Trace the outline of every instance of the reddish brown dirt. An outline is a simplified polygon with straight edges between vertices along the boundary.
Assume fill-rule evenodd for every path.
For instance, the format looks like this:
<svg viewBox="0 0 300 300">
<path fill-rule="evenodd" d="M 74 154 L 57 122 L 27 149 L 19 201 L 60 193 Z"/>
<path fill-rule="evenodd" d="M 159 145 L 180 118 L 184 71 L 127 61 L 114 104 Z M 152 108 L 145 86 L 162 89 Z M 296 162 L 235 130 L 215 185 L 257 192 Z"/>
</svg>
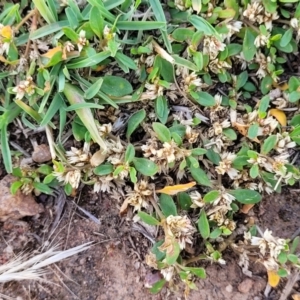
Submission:
<svg viewBox="0 0 300 300">
<path fill-rule="evenodd" d="M 2 284 L 0 288 L 0 293 L 4 294 L 18 300 L 73 300 L 77 299 L 84 300 L 141 300 L 184 299 L 182 289 L 176 286 L 172 292 L 165 287 L 159 295 L 151 295 L 144 286 L 145 277 L 152 271 L 143 263 L 144 256 L 151 246 L 151 242 L 138 232 L 132 230 L 130 219 L 120 219 L 116 205 L 113 201 L 103 196 L 95 197 L 88 194 L 79 200 L 79 205 L 100 219 L 101 225 L 97 225 L 93 221 L 89 220 L 71 204 L 70 199 L 67 204 L 61 221 L 51 240 L 60 243 L 62 248 L 70 248 L 91 241 L 96 242 L 90 249 L 63 261 L 49 268 L 50 273 L 45 277 L 45 281 L 36 283 L 27 281 Z M 249 278 L 243 274 L 237 263 L 237 256 L 227 249 L 224 257 L 227 262 L 226 266 L 205 264 L 207 279 L 197 281 L 198 291 L 192 291 L 187 299 L 194 300 L 246 300 L 279 299 L 284 282 L 269 294 L 269 299 L 263 296 L 266 283 L 266 272 L 260 264 L 255 264 L 250 268 L 253 273 L 253 277 Z M 286 192 L 281 196 L 265 197 L 261 204 L 254 209 L 253 214 L 262 230 L 268 228 L 281 237 L 288 238 L 300 227 L 299 214 L 299 199 L 296 194 Z M 1 232 L 2 236 L 1 257 L 3 263 L 7 254 L 2 251 L 9 245 L 15 252 L 26 249 L 30 251 L 36 247 L 37 241 L 44 244 L 48 232 L 43 232 L 49 222 L 51 205 L 45 201 L 46 212 L 38 217 L 25 219 L 25 222 L 5 223 L 2 227 Z"/>
</svg>

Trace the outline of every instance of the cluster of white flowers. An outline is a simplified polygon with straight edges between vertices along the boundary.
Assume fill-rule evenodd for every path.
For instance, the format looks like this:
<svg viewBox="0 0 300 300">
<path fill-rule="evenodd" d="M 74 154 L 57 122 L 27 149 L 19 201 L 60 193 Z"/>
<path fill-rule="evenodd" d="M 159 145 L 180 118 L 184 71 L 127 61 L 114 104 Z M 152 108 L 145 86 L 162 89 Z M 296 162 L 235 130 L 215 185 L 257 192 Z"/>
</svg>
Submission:
<svg viewBox="0 0 300 300">
<path fill-rule="evenodd" d="M 163 244 L 159 248 L 160 251 L 166 251 L 166 253 L 172 253 L 174 246 L 174 241 L 177 241 L 181 249 L 185 249 L 187 243 L 192 245 L 192 237 L 196 230 L 187 216 L 175 216 L 171 215 L 166 218 L 165 223 L 163 226 L 165 233 L 165 239 Z"/>
<path fill-rule="evenodd" d="M 29 76 L 24 80 L 20 81 L 18 85 L 11 90 L 15 93 L 16 93 L 16 98 L 19 100 L 23 99 L 24 95 L 31 96 L 35 93 L 35 90 L 36 86 L 31 76 Z"/>
<path fill-rule="evenodd" d="M 277 11 L 273 13 L 270 13 L 266 11 L 262 3 L 262 1 L 258 0 L 251 0 L 251 3 L 248 4 L 246 9 L 243 13 L 243 16 L 247 18 L 251 22 L 260 24 L 264 24 L 268 30 L 272 30 L 272 21 L 278 19 L 279 17 Z"/>
<path fill-rule="evenodd" d="M 287 249 L 287 241 L 284 239 L 279 238 L 272 235 L 272 231 L 266 229 L 262 237 L 251 236 L 249 232 L 244 234 L 245 240 L 246 242 L 250 241 L 251 245 L 254 246 L 258 246 L 260 250 L 260 252 L 262 256 L 262 262 L 265 266 L 267 270 L 270 270 L 277 271 L 279 266 L 278 263 L 278 257 L 281 252 Z"/>
<path fill-rule="evenodd" d="M 148 199 L 153 193 L 152 189 L 148 187 L 150 187 L 148 182 L 144 180 L 140 180 L 142 181 L 136 183 L 134 186 L 134 190 L 127 193 L 125 201 L 130 205 L 134 207 L 134 211 L 138 210 L 138 212 L 142 208 L 147 208 L 149 204 L 148 203 L 149 199 Z"/>
<path fill-rule="evenodd" d="M 146 144 L 141 147 L 144 153 L 143 155 L 151 160 L 157 164 L 161 172 L 167 174 L 169 169 L 169 164 L 174 162 L 181 161 L 186 157 L 191 156 L 191 151 L 184 148 L 180 148 L 172 139 L 170 142 L 164 142 L 161 148 L 155 140 L 149 139 Z"/>
</svg>

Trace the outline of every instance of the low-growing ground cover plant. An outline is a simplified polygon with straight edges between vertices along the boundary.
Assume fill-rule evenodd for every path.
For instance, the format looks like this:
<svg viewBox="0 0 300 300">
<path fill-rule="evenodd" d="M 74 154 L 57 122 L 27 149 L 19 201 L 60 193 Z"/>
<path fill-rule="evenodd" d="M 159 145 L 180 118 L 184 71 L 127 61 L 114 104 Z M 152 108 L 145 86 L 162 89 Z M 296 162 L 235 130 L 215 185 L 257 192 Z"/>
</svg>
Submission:
<svg viewBox="0 0 300 300">
<path fill-rule="evenodd" d="M 157 293 L 168 281 L 170 287 L 177 276 L 187 285 L 186 293 L 195 287 L 194 276 L 205 278 L 205 270 L 201 265 L 201 259 L 225 265 L 222 253 L 227 247 L 238 253 L 244 273 L 249 274 L 249 255 L 255 255 L 266 268 L 270 285 L 275 287 L 280 279 L 299 266 L 299 258 L 295 253 L 298 240 L 292 241 L 274 237 L 270 229 L 261 230 L 253 224 L 243 228 L 243 241 L 235 242 L 236 230 L 239 226 L 235 217 L 239 212 L 247 213 L 252 206 L 261 201 L 263 194 L 280 193 L 283 187 L 293 185 L 300 179 L 297 163 L 300 140 L 299 88 L 300 78 L 297 59 L 299 35 L 300 5 L 297 0 L 265 1 L 213 1 L 202 0 L 161 2 L 157 0 L 141 1 L 125 0 L 115 1 L 35 0 L 31 2 L 25 0 L 17 4 L 3 3 L 0 21 L 1 154 L 6 171 L 13 174 L 18 178 L 11 188 L 13 194 L 20 188 L 24 193 L 51 193 L 56 186 L 64 186 L 65 193 L 74 197 L 82 185 L 91 185 L 94 191 L 110 194 L 112 199 L 123 197 L 121 215 L 131 208 L 136 213 L 135 220 L 139 219 L 150 225 L 159 227 L 161 237 L 153 246 L 145 260 L 148 265 L 161 271 L 164 278 L 150 289 Z M 26 138 L 33 132 L 45 130 L 53 161 L 40 165 L 22 161 L 22 145 L 13 150 L 10 142 L 14 137 L 12 128 L 23 130 Z M 74 139 L 73 147 L 66 146 L 69 139 Z"/>
</svg>

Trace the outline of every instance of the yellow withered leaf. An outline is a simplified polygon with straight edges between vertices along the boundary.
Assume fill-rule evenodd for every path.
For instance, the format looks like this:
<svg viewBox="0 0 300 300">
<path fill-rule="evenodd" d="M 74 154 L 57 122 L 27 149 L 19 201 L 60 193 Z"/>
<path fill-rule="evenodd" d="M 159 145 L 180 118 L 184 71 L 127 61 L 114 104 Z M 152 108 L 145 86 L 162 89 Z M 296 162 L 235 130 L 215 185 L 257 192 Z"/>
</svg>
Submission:
<svg viewBox="0 0 300 300">
<path fill-rule="evenodd" d="M 170 195 L 174 195 L 180 192 L 183 192 L 191 188 L 196 185 L 196 182 L 194 181 L 186 184 L 182 184 L 171 186 L 166 186 L 162 189 L 158 190 L 156 190 L 156 193 L 162 193 Z"/>
<path fill-rule="evenodd" d="M 271 287 L 275 287 L 279 284 L 280 280 L 280 277 L 275 270 L 269 270 L 267 271 L 268 275 L 268 283 Z"/>
<path fill-rule="evenodd" d="M 274 82 L 273 86 L 276 88 L 278 88 L 282 91 L 284 91 L 288 89 L 289 87 L 288 83 L 286 82 L 276 83 Z"/>
<path fill-rule="evenodd" d="M 43 54 L 42 56 L 50 59 L 58 52 L 62 52 L 63 48 L 62 50 L 62 46 L 58 46 L 54 48 L 49 50 L 49 51 Z"/>
<path fill-rule="evenodd" d="M 300 294 L 293 294 L 292 297 L 293 300 L 300 300 Z"/>
<path fill-rule="evenodd" d="M 277 120 L 281 125 L 282 126 L 286 126 L 287 124 L 287 119 L 285 114 L 282 110 L 276 109 L 270 109 L 269 112 L 269 114 L 277 119 Z"/>
<path fill-rule="evenodd" d="M 13 35 L 13 32 L 11 27 L 9 26 L 4 26 L 0 31 L 0 35 L 4 38 L 8 40 L 12 40 L 11 39 Z"/>
</svg>

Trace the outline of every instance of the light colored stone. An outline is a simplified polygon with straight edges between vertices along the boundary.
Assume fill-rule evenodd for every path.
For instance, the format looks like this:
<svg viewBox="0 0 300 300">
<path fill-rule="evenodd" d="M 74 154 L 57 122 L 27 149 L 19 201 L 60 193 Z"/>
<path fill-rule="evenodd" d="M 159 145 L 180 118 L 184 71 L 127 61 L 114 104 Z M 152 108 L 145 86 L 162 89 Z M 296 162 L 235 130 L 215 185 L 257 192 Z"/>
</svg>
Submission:
<svg viewBox="0 0 300 300">
<path fill-rule="evenodd" d="M 232 285 L 228 284 L 230 285 L 227 285 L 225 289 L 228 293 L 232 293 L 233 289 Z"/>
<path fill-rule="evenodd" d="M 10 187 L 13 182 L 17 180 L 14 176 L 10 175 L 6 175 L 0 182 L 0 221 L 4 222 L 8 220 L 16 220 L 22 218 L 26 216 L 32 216 L 37 214 L 43 212 L 43 206 L 36 203 L 32 195 L 24 195 L 21 191 L 17 191 L 16 195 L 12 195 L 10 191 Z"/>
<path fill-rule="evenodd" d="M 38 163 L 43 163 L 51 160 L 52 159 L 50 151 L 49 146 L 45 144 L 43 144 L 35 146 L 34 150 L 32 154 L 32 160 Z"/>
<path fill-rule="evenodd" d="M 254 282 L 250 279 L 248 278 L 244 280 L 239 284 L 238 288 L 239 292 L 243 293 L 244 294 L 250 293 L 248 292 L 250 291 L 252 287 Z"/>
</svg>

